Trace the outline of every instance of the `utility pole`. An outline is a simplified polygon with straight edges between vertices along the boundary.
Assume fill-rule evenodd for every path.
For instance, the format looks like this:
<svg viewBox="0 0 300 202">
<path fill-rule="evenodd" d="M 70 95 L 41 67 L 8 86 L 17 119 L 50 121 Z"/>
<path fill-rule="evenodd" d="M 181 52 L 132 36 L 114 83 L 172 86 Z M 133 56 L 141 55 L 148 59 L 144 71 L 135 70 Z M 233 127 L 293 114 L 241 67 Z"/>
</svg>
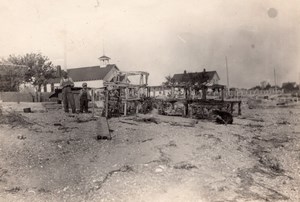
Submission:
<svg viewBox="0 0 300 202">
<path fill-rule="evenodd" d="M 298 83 L 299 81 L 298 86 L 298 97 L 300 94 L 300 72 L 298 72 Z"/>
<path fill-rule="evenodd" d="M 277 87 L 276 74 L 276 70 L 274 66 L 274 77 L 275 91 L 276 95 L 277 93 Z"/>
<path fill-rule="evenodd" d="M 102 46 L 103 49 L 103 57 L 105 54 L 105 50 L 104 39 L 103 37 L 102 44 L 103 48 Z"/>
<path fill-rule="evenodd" d="M 64 24 L 64 33 L 63 31 L 64 35 L 64 68 L 66 72 L 67 70 L 67 33 L 66 24 Z"/>
<path fill-rule="evenodd" d="M 227 56 L 225 56 L 226 66 L 227 82 L 227 87 L 228 93 L 229 95 L 229 78 L 228 67 Z"/>
</svg>

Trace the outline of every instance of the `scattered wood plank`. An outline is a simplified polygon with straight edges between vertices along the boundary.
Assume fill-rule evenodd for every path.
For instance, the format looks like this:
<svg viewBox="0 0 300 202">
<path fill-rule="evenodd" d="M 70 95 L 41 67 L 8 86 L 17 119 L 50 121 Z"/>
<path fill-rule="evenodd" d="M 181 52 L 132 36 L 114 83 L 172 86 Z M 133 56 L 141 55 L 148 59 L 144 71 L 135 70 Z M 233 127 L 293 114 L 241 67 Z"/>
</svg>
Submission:
<svg viewBox="0 0 300 202">
<path fill-rule="evenodd" d="M 97 121 L 96 129 L 97 133 L 97 137 L 98 141 L 100 139 L 111 139 L 111 135 L 109 129 L 109 127 L 106 117 L 99 117 Z"/>
<path fill-rule="evenodd" d="M 124 120 L 120 120 L 120 122 L 129 124 L 133 125 L 137 125 L 138 124 L 133 124 L 133 122 L 127 122 L 127 120 L 139 122 L 149 123 L 153 123 L 157 124 L 162 123 L 167 123 L 173 126 L 193 127 L 199 122 L 196 120 L 183 118 L 181 117 L 172 117 L 156 115 L 157 116 L 149 115 L 139 114 L 133 117 L 126 117 L 125 122 Z"/>
<path fill-rule="evenodd" d="M 139 125 L 137 123 L 125 121 L 124 120 L 120 120 L 121 124 L 122 123 L 133 125 Z"/>
</svg>

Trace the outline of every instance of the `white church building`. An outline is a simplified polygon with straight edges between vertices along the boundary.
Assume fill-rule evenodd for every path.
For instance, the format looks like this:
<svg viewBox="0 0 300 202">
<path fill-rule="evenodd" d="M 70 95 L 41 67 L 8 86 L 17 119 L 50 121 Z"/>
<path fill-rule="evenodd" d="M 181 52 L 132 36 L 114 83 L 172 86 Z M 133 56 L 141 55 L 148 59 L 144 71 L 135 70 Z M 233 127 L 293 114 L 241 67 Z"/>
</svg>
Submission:
<svg viewBox="0 0 300 202">
<path fill-rule="evenodd" d="M 85 67 L 73 68 L 67 69 L 67 70 L 69 77 L 73 79 L 75 87 L 82 87 L 82 83 L 87 83 L 88 87 L 96 88 L 103 87 L 103 82 L 106 81 L 111 81 L 118 73 L 120 71 L 118 67 L 114 64 L 110 64 L 109 62 L 110 58 L 104 55 L 98 58 L 100 61 L 100 66 L 93 66 Z M 42 92 L 53 92 L 55 88 L 59 86 L 60 84 L 60 78 L 54 78 L 56 79 L 51 79 L 45 88 L 42 88 Z"/>
</svg>

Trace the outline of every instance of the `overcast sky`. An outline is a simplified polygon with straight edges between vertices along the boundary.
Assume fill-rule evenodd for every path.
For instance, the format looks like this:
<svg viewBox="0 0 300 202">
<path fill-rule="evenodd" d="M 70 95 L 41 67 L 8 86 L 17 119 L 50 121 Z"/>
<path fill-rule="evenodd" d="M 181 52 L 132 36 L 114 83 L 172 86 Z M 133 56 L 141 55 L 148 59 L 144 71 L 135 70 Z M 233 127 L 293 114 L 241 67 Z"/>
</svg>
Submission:
<svg viewBox="0 0 300 202">
<path fill-rule="evenodd" d="M 66 51 L 67 68 L 99 65 L 98 59 L 103 53 L 103 46 L 107 56 L 111 57 L 111 63 L 116 64 L 123 71 L 137 70 L 148 71 L 150 75 L 150 85 L 157 85 L 164 81 L 164 77 L 176 73 L 202 71 L 205 67 L 207 71 L 216 70 L 221 78 L 221 83 L 226 85 L 226 76 L 225 55 L 228 59 L 230 86 L 239 87 L 251 87 L 265 80 L 274 85 L 274 68 L 276 68 L 279 83 L 287 81 L 299 81 L 300 65 L 300 27 L 300 0 L 154 0 L 25 0 L 1 0 L 0 11 L 1 30 L 0 35 L 0 56 L 5 58 L 10 54 L 23 54 L 33 52 L 40 52 L 50 58 L 55 65 L 64 65 L 64 51 Z"/>
</svg>

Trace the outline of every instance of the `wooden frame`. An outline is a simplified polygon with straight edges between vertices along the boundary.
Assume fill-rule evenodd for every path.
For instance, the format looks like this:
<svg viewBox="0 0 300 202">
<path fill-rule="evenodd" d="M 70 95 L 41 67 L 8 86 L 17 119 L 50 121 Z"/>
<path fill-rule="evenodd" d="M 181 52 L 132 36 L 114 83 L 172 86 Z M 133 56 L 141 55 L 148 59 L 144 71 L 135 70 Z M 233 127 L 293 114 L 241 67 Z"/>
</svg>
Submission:
<svg viewBox="0 0 300 202">
<path fill-rule="evenodd" d="M 128 115 L 128 106 L 129 102 L 134 102 L 136 107 L 138 106 L 136 101 L 139 101 L 147 88 L 148 82 L 149 73 L 148 72 L 138 71 L 133 71 L 129 72 L 119 72 L 117 76 L 113 79 L 115 81 L 113 82 L 104 82 L 105 90 L 106 88 L 105 99 L 105 115 L 108 116 L 108 111 L 109 105 L 108 107 L 109 99 L 109 92 L 107 91 L 114 90 L 119 90 L 120 93 L 122 89 L 123 90 L 125 95 L 122 99 L 122 104 L 124 104 L 124 111 L 123 115 L 126 116 Z M 128 77 L 133 76 L 138 76 L 136 75 L 140 75 L 139 84 L 132 84 L 126 81 L 129 81 Z M 138 95 L 135 97 L 130 96 L 130 92 L 137 90 L 138 91 L 134 93 Z M 124 78 L 125 82 L 121 82 L 119 78 L 122 76 L 126 77 Z M 148 91 L 146 91 L 146 96 L 148 96 Z M 138 111 L 138 109 L 136 109 L 136 114 Z M 141 90 L 142 88 L 143 92 L 142 94 Z M 121 97 L 121 92 L 120 95 Z"/>
</svg>

